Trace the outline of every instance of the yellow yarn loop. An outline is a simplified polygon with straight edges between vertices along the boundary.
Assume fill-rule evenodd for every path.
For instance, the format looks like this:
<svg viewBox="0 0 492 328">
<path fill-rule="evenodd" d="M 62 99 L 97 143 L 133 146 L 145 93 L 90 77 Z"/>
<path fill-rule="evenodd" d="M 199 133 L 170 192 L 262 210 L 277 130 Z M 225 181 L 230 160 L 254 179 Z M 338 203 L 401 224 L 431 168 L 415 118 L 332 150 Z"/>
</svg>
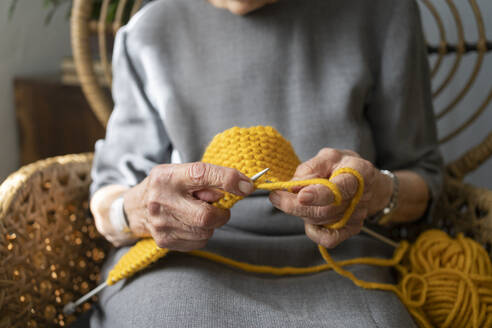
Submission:
<svg viewBox="0 0 492 328">
<path fill-rule="evenodd" d="M 339 274 L 349 279 L 356 285 L 363 288 L 390 291 L 397 295 L 421 327 L 492 327 L 492 265 L 487 253 L 478 243 L 459 234 L 455 240 L 440 230 L 429 230 L 421 235 L 412 246 L 406 241 L 400 242 L 391 259 L 371 258 L 357 258 L 335 262 L 323 246 L 317 246 L 326 264 L 309 267 L 274 267 L 247 263 L 233 260 L 207 251 L 199 250 L 192 251 L 187 254 L 204 258 L 249 272 L 278 275 L 287 275 L 310 274 L 332 269 Z M 351 174 L 358 180 L 358 189 L 341 220 L 324 228 L 331 229 L 343 228 L 353 213 L 364 191 L 364 179 L 355 169 L 343 168 L 335 171 L 329 179 L 314 179 L 290 182 L 300 162 L 291 145 L 272 127 L 257 126 L 250 128 L 241 128 L 235 127 L 215 136 L 205 152 L 202 161 L 213 164 L 235 168 L 247 175 L 251 176 L 267 167 L 271 170 L 255 183 L 256 188 L 267 190 L 292 190 L 292 188 L 316 184 L 324 185 L 331 190 L 334 196 L 334 204 L 341 204 L 342 198 L 337 186 L 329 180 L 340 174 Z M 107 284 L 111 285 L 136 273 L 167 254 L 169 250 L 159 248 L 152 238 L 148 238 L 138 242 L 123 256 L 108 275 Z M 394 268 L 400 273 L 400 282 L 396 285 L 363 281 L 344 268 L 355 264 L 362 264 Z M 227 210 L 242 198 L 225 192 L 224 197 L 213 205 Z"/>
<path fill-rule="evenodd" d="M 257 189 L 270 190 L 268 191 L 280 190 L 284 190 L 292 191 L 292 187 L 302 187 L 312 185 L 324 185 L 332 191 L 334 195 L 334 205 L 341 205 L 342 197 L 338 189 L 337 185 L 326 179 L 316 178 L 318 179 L 300 180 L 291 181 L 283 182 L 261 183 L 255 185 Z"/>
</svg>

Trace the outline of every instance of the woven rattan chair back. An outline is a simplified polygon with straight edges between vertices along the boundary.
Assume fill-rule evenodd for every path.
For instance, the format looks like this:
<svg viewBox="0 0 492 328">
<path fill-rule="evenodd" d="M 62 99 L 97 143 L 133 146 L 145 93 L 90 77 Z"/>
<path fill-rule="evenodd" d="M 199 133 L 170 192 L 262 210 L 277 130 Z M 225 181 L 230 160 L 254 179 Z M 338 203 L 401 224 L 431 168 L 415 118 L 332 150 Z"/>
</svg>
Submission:
<svg viewBox="0 0 492 328">
<path fill-rule="evenodd" d="M 96 58 L 99 57 L 107 84 L 111 84 L 112 74 L 110 60 L 111 56 L 107 51 L 113 47 L 108 42 L 124 24 L 130 16 L 134 15 L 142 5 L 142 0 L 102 0 L 98 1 L 90 0 L 74 0 L 73 5 L 71 23 L 71 36 L 74 59 L 78 76 L 82 86 L 83 91 L 96 116 L 101 123 L 106 126 L 110 114 L 112 110 L 113 104 L 111 99 L 100 84 L 96 76 L 93 63 Z M 98 53 L 94 55 L 91 40 L 97 37 Z M 99 17 L 94 18 L 93 14 L 97 4 L 101 4 Z"/>
<path fill-rule="evenodd" d="M 88 188 L 91 181 L 90 172 L 93 155 L 88 154 L 62 156 L 41 161 L 24 167 L 9 177 L 0 187 L 0 327 L 43 327 L 64 326 L 73 321 L 75 316 L 66 317 L 61 313 L 64 304 L 81 296 L 95 286 L 99 279 L 100 267 L 110 245 L 98 233 L 88 210 Z M 86 304 L 85 309 L 91 305 Z"/>
</svg>

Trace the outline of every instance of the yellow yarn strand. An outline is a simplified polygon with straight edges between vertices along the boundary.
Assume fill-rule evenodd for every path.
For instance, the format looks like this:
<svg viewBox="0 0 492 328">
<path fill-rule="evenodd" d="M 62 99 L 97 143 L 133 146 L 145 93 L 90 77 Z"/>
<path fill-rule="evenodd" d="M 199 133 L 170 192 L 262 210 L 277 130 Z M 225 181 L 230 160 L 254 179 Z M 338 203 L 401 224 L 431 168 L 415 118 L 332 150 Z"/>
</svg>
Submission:
<svg viewBox="0 0 492 328">
<path fill-rule="evenodd" d="M 371 258 L 357 258 L 335 262 L 323 246 L 318 246 L 320 253 L 326 264 L 309 267 L 276 267 L 247 263 L 230 259 L 210 252 L 198 250 L 187 253 L 248 272 L 277 275 L 290 275 L 311 274 L 332 269 L 339 274 L 351 280 L 355 285 L 367 289 L 381 290 L 394 292 L 408 309 L 420 327 L 492 327 L 492 264 L 486 251 L 476 242 L 460 234 L 455 240 L 440 230 L 430 230 L 423 233 L 412 246 L 406 241 L 400 242 L 391 259 Z M 215 136 L 205 152 L 202 162 L 235 168 L 250 176 L 269 166 L 270 171 L 255 184 L 256 189 L 292 191 L 294 187 L 301 187 L 317 184 L 323 185 L 330 189 L 334 196 L 334 204 L 341 205 L 342 198 L 337 186 L 329 180 L 341 174 L 350 174 L 358 180 L 358 189 L 341 220 L 324 228 L 337 229 L 343 228 L 353 213 L 364 192 L 364 179 L 355 169 L 343 168 L 335 171 L 329 179 L 314 179 L 298 181 L 289 181 L 300 163 L 290 143 L 271 127 L 259 126 L 245 129 L 235 127 Z M 169 250 L 159 248 L 152 238 L 138 241 L 120 260 L 110 272 L 106 282 L 111 285 L 122 279 L 128 278 L 168 254 Z M 361 264 L 395 268 L 400 275 L 400 282 L 396 285 L 364 281 L 359 279 L 344 267 Z M 221 208 L 229 209 L 242 198 L 225 192 L 224 197 L 213 205 Z"/>
<path fill-rule="evenodd" d="M 358 189 L 349 206 L 345 212 L 341 220 L 333 224 L 325 226 L 330 229 L 339 229 L 345 226 L 348 221 L 352 215 L 363 194 L 364 188 L 364 180 L 360 173 L 355 170 L 351 168 L 342 168 L 337 170 L 331 175 L 331 179 L 341 174 L 351 174 L 357 179 L 358 183 Z M 334 189 L 339 193 L 338 188 Z M 332 191 L 335 195 L 335 192 L 333 188 Z"/>
<path fill-rule="evenodd" d="M 262 183 L 257 184 L 255 188 L 259 189 L 271 191 L 278 190 L 286 190 L 291 191 L 295 187 L 302 187 L 312 185 L 323 185 L 330 189 L 334 195 L 334 205 L 341 205 L 342 198 L 337 186 L 329 180 L 325 179 L 318 178 L 316 179 L 302 180 L 282 182 Z"/>
</svg>

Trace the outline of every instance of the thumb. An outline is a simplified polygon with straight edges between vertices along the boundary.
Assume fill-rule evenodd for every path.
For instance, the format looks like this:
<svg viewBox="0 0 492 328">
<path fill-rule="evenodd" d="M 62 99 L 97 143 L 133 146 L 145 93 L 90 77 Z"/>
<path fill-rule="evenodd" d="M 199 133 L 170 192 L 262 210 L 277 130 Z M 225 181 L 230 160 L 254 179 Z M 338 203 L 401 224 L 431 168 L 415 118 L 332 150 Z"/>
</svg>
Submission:
<svg viewBox="0 0 492 328">
<path fill-rule="evenodd" d="M 224 197 L 224 193 L 222 191 L 215 189 L 201 189 L 203 190 L 194 191 L 193 196 L 201 200 L 209 203 L 213 203 L 219 200 Z"/>
</svg>

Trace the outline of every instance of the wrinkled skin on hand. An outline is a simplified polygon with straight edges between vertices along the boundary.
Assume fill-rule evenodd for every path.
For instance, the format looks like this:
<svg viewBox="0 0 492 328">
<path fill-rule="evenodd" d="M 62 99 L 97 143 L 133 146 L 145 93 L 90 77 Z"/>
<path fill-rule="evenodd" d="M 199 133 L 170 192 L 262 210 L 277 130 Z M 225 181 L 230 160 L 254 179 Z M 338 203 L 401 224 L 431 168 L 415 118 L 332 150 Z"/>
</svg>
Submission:
<svg viewBox="0 0 492 328">
<path fill-rule="evenodd" d="M 285 191 L 275 191 L 270 194 L 270 200 L 275 207 L 289 214 L 302 218 L 305 224 L 305 231 L 308 237 L 318 244 L 328 248 L 332 248 L 352 236 L 359 233 L 365 218 L 376 213 L 388 204 L 392 193 L 392 186 L 391 179 L 382 173 L 370 162 L 362 158 L 354 151 L 324 148 L 313 158 L 299 165 L 292 180 L 299 180 L 317 178 L 329 178 L 335 170 L 346 167 L 356 169 L 362 176 L 365 183 L 364 192 L 360 201 L 345 227 L 335 230 L 327 229 L 322 226 L 335 223 L 340 220 L 347 209 L 358 188 L 358 180 L 350 174 L 341 174 L 330 180 L 338 186 L 342 197 L 342 204 L 338 206 L 334 205 L 334 195 L 329 189 L 321 185 L 313 185 L 294 190 L 298 193 L 292 193 Z"/>
<path fill-rule="evenodd" d="M 183 252 L 203 248 L 212 236 L 215 229 L 227 223 L 230 217 L 230 211 L 218 208 L 210 204 L 222 198 L 225 191 L 241 196 L 246 196 L 255 190 L 251 180 L 237 170 L 200 162 L 181 164 L 165 164 L 156 166 L 145 180 L 124 194 L 124 204 L 132 232 L 138 237 L 151 236 L 159 247 Z"/>
</svg>

